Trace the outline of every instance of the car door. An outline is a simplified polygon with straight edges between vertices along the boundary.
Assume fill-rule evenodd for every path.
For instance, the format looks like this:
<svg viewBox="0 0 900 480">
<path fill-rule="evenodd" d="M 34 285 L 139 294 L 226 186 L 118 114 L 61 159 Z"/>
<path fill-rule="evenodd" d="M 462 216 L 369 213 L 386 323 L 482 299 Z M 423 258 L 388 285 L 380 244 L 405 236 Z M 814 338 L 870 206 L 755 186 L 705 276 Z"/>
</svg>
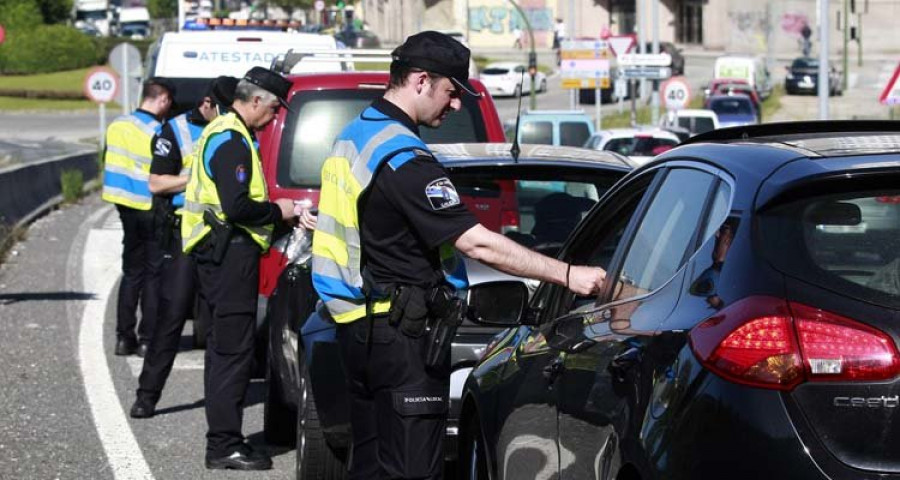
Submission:
<svg viewBox="0 0 900 480">
<path fill-rule="evenodd" d="M 565 333 L 558 328 L 578 328 L 569 319 L 578 317 L 568 313 L 583 308 L 590 308 L 597 303 L 598 295 L 576 297 L 562 286 L 545 283 L 540 285 L 532 298 L 527 315 L 532 316 L 534 326 L 521 326 L 517 334 L 519 339 L 498 383 L 496 415 L 497 427 L 495 459 L 498 478 L 513 480 L 555 478 L 561 465 L 571 462 L 571 452 L 558 450 L 558 435 L 553 382 L 561 352 L 558 346 L 548 343 L 548 335 L 556 341 L 565 341 Z M 590 251 L 596 253 L 591 265 L 609 268 L 616 247 L 654 176 L 652 172 L 603 203 L 615 207 L 607 209 L 602 223 L 608 230 L 601 248 L 592 247 Z"/>
<path fill-rule="evenodd" d="M 698 245 L 696 239 L 705 223 L 719 178 L 709 171 L 682 166 L 659 169 L 656 188 L 652 188 L 635 214 L 635 220 L 618 243 L 607 277 L 607 284 L 595 305 L 570 312 L 583 326 L 586 340 L 576 348 L 560 354 L 554 363 L 558 365 L 555 381 L 561 460 L 561 479 L 614 478 L 624 462 L 632 462 L 639 432 L 652 382 L 652 373 L 643 362 L 657 342 L 659 329 L 677 303 L 688 260 Z M 590 245 L 597 245 L 590 236 L 577 239 L 589 246 L 583 249 L 573 242 L 573 251 L 589 251 Z M 572 452 L 571 462 L 563 462 L 562 452 Z M 595 251 L 588 254 L 588 260 L 607 254 Z"/>
</svg>

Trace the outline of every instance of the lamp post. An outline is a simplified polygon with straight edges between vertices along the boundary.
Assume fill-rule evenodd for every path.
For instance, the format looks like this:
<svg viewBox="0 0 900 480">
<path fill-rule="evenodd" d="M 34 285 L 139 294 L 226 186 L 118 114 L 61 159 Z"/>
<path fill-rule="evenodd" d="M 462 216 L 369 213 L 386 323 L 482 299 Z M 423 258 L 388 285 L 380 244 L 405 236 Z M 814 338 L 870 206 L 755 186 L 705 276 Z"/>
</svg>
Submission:
<svg viewBox="0 0 900 480">
<path fill-rule="evenodd" d="M 533 31 L 530 22 L 524 13 L 524 12 L 514 0 L 508 0 L 513 6 L 519 14 L 525 24 L 529 37 L 530 50 L 529 55 L 529 64 L 528 69 L 531 80 L 530 85 L 530 110 L 536 110 L 536 101 L 535 80 L 537 65 L 534 37 Z"/>
</svg>

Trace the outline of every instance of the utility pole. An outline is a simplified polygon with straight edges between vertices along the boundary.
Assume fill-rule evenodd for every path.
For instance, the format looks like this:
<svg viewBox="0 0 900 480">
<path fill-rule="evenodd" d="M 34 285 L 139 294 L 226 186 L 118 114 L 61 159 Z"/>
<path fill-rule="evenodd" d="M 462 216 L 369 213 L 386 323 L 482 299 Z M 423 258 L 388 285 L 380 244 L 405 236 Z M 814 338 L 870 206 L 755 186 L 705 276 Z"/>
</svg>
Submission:
<svg viewBox="0 0 900 480">
<path fill-rule="evenodd" d="M 843 31 L 843 41 L 842 64 L 843 71 L 842 72 L 842 90 L 847 90 L 848 86 L 849 64 L 849 54 L 848 50 L 850 31 L 850 17 L 848 13 L 848 4 L 853 0 L 843 0 L 843 21 L 841 26 Z"/>
<path fill-rule="evenodd" d="M 819 113 L 819 120 L 825 120 L 829 119 L 829 49 L 829 0 L 818 0 L 819 4 L 819 58 L 818 81 Z"/>
<path fill-rule="evenodd" d="M 513 0 L 509 0 L 510 4 L 514 7 L 520 16 L 524 23 L 529 36 L 529 43 L 530 47 L 529 58 L 529 74 L 531 78 L 530 87 L 530 110 L 536 110 L 536 100 L 535 79 L 537 68 L 535 45 L 533 31 L 530 22 L 518 4 Z"/>
<path fill-rule="evenodd" d="M 652 30 L 652 54 L 659 54 L 659 24 L 658 7 L 660 2 L 656 0 L 652 0 L 651 4 Z M 658 80 L 652 80 L 651 105 L 651 125 L 656 126 L 659 122 L 659 97 L 658 92 L 660 81 Z"/>
</svg>

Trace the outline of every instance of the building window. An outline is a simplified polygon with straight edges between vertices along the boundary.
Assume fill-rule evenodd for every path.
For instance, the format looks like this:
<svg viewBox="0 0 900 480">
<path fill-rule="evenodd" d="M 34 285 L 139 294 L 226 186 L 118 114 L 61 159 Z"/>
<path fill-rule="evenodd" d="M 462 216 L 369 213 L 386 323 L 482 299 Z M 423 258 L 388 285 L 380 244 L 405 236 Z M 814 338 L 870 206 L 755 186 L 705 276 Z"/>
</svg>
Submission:
<svg viewBox="0 0 900 480">
<path fill-rule="evenodd" d="M 703 44 L 703 9 L 702 0 L 680 0 L 677 5 L 677 18 L 675 27 L 676 41 L 680 43 L 699 44 Z"/>
</svg>

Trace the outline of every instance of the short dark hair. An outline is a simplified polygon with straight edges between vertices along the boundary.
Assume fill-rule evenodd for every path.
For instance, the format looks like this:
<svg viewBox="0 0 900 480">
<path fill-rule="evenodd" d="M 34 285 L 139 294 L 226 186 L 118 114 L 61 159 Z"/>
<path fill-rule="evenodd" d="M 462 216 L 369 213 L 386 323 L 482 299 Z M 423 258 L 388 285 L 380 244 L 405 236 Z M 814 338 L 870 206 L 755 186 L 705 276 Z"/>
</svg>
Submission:
<svg viewBox="0 0 900 480">
<path fill-rule="evenodd" d="M 169 80 L 161 77 L 152 77 L 145 81 L 142 88 L 142 99 L 155 99 L 164 94 L 168 94 L 173 101 L 175 96 L 175 87 Z"/>
<path fill-rule="evenodd" d="M 413 73 L 423 72 L 423 69 L 416 67 L 412 67 L 399 62 L 392 62 L 390 68 L 390 76 L 388 90 L 398 88 L 403 86 L 407 83 L 409 75 Z M 441 75 L 430 72 L 426 72 L 431 80 L 435 80 L 444 77 Z"/>
</svg>

